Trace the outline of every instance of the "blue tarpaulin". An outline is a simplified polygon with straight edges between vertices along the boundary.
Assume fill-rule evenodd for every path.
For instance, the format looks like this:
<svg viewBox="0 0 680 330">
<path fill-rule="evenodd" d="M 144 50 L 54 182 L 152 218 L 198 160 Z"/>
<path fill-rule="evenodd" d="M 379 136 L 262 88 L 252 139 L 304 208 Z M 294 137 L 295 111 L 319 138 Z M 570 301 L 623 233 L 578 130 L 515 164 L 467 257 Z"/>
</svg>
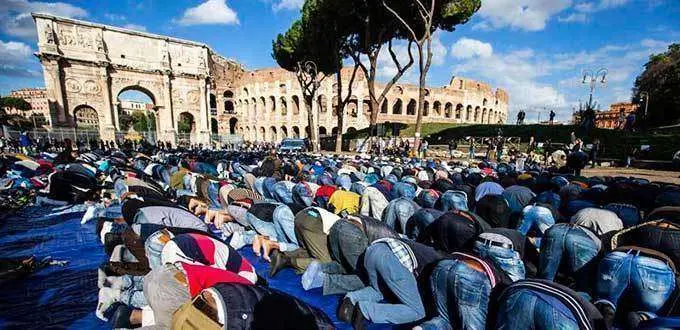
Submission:
<svg viewBox="0 0 680 330">
<path fill-rule="evenodd" d="M 34 255 L 39 259 L 49 256 L 56 260 L 64 260 L 69 262 L 64 266 L 53 265 L 40 270 L 26 278 L 11 282 L 0 288 L 0 329 L 11 329 L 63 328 L 80 329 L 111 328 L 108 324 L 97 319 L 94 312 L 97 302 L 97 266 L 108 259 L 95 232 L 96 222 L 80 225 L 84 209 L 81 204 L 71 208 L 52 210 L 43 208 L 29 207 L 14 215 L 0 221 L 0 258 L 10 258 Z M 323 296 L 320 289 L 304 291 L 300 283 L 300 277 L 289 269 L 283 270 L 273 278 L 268 278 L 268 263 L 254 255 L 250 246 L 239 250 L 255 267 L 259 275 L 267 279 L 270 286 L 295 296 L 310 304 L 323 309 L 339 329 L 350 329 L 349 325 L 338 321 L 335 314 L 341 295 Z M 370 329 L 390 328 L 373 325 Z"/>
</svg>

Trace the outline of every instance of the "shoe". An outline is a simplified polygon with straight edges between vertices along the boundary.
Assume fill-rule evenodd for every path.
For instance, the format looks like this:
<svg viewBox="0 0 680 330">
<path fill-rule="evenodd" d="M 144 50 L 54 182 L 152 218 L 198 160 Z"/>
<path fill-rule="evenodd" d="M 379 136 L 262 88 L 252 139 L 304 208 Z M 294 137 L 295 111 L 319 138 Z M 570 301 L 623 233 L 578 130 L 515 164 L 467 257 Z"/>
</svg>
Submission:
<svg viewBox="0 0 680 330">
<path fill-rule="evenodd" d="M 306 291 L 316 288 L 322 287 L 324 283 L 325 275 L 321 269 L 321 264 L 319 261 L 315 260 L 310 263 L 310 264 L 305 271 L 302 276 L 301 282 L 303 287 Z"/>
<path fill-rule="evenodd" d="M 244 235 L 240 232 L 234 232 L 229 243 L 234 249 L 238 250 L 242 248 L 246 245 Z"/>
<path fill-rule="evenodd" d="M 119 299 L 120 295 L 120 291 L 110 288 L 105 287 L 101 289 L 100 288 L 97 307 L 95 313 L 98 318 L 104 321 L 108 321 L 108 317 L 105 316 L 105 312 Z"/>
<path fill-rule="evenodd" d="M 338 307 L 337 314 L 338 319 L 346 323 L 352 323 L 354 319 L 355 306 L 347 296 L 341 302 Z"/>
<path fill-rule="evenodd" d="M 139 325 L 134 325 L 130 322 L 130 318 L 132 313 L 134 309 L 126 305 L 121 303 L 117 303 L 116 308 L 110 318 L 112 325 L 112 329 L 128 329 L 137 328 Z"/>
<path fill-rule="evenodd" d="M 274 277 L 281 269 L 292 266 L 290 258 L 285 255 L 277 250 L 273 250 L 271 258 L 271 261 L 269 265 L 270 269 L 269 270 L 269 276 Z"/>
<path fill-rule="evenodd" d="M 365 327 L 364 318 L 359 306 L 358 302 L 354 307 L 353 317 L 352 322 L 353 329 L 358 330 L 364 330 Z"/>
</svg>

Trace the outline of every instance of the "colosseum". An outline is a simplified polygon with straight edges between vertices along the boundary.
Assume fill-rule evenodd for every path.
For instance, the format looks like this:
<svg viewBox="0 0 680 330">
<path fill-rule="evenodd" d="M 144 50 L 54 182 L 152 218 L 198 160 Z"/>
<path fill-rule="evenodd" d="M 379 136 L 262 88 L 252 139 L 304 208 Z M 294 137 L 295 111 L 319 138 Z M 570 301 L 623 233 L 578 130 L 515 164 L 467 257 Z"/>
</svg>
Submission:
<svg viewBox="0 0 680 330">
<path fill-rule="evenodd" d="M 279 68 L 248 70 L 236 61 L 219 56 L 207 45 L 191 41 L 44 14 L 33 14 L 38 32 L 38 51 L 36 55 L 42 64 L 52 125 L 56 127 L 84 127 L 82 120 L 87 113 L 87 128 L 97 127 L 103 140 L 113 139 L 121 128 L 119 117 L 125 104 L 119 98 L 121 93 L 132 90 L 140 91 L 152 99 L 148 109 L 156 120 L 156 139 L 172 142 L 184 138 L 194 142 L 207 142 L 214 135 L 237 134 L 250 141 L 278 141 L 286 137 L 303 137 L 308 135 L 307 116 L 300 87 L 294 74 Z M 426 89 L 423 122 L 472 123 L 487 124 L 507 121 L 508 96 L 505 91 L 474 80 L 454 77 L 447 86 Z M 346 114 L 343 127 L 337 128 L 337 99 L 334 79 L 328 78 L 323 81 L 312 105 L 320 137 L 369 127 L 369 103 L 365 78 L 359 73 L 353 85 L 351 98 L 342 111 Z M 410 84 L 398 84 L 393 86 L 379 109 L 378 122 L 414 123 L 416 119 L 418 87 Z M 344 82 L 349 81 L 350 71 L 343 71 Z M 192 124 L 179 125 L 180 121 Z"/>
</svg>

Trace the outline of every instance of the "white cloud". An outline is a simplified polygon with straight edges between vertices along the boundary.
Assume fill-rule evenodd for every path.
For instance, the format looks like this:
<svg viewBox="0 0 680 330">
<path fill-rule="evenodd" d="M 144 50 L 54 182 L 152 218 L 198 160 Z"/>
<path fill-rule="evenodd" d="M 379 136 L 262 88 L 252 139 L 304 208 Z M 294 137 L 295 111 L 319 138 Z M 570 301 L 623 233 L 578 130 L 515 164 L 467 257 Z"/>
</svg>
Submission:
<svg viewBox="0 0 680 330">
<path fill-rule="evenodd" d="M 84 17 L 88 15 L 87 11 L 79 7 L 69 4 L 61 2 L 52 2 L 54 3 L 22 0 L 2 0 L 0 3 L 0 28 L 7 34 L 13 36 L 29 39 L 37 39 L 37 33 L 34 21 L 30 14 L 34 12 L 46 13 L 61 16 L 76 18 Z"/>
<path fill-rule="evenodd" d="M 125 15 L 117 14 L 107 13 L 103 15 L 105 18 L 111 21 L 124 21 L 127 19 Z"/>
<path fill-rule="evenodd" d="M 565 17 L 559 17 L 558 20 L 560 22 L 566 22 L 564 23 L 573 22 L 586 22 L 587 18 L 586 14 L 582 13 L 573 13 Z"/>
<path fill-rule="evenodd" d="M 239 20 L 236 12 L 227 5 L 226 0 L 208 0 L 203 3 L 195 7 L 189 8 L 185 11 L 181 19 L 177 22 L 182 25 L 196 25 L 215 24 L 230 25 L 239 24 Z"/>
<path fill-rule="evenodd" d="M 670 44 L 670 42 L 651 39 L 645 39 L 641 41 L 641 45 L 644 47 L 653 49 L 666 48 L 666 46 Z"/>
<path fill-rule="evenodd" d="M 538 31 L 544 29 L 548 20 L 554 15 L 563 11 L 572 5 L 572 0 L 496 0 L 492 1 L 483 1 L 482 6 L 478 14 L 483 18 L 483 25 L 476 25 L 477 28 L 500 28 L 509 27 L 513 29 L 517 29 L 529 31 Z"/>
<path fill-rule="evenodd" d="M 301 9 L 304 3 L 304 0 L 281 0 L 278 2 L 274 3 L 272 7 L 274 11 L 287 10 L 297 10 Z"/>
<path fill-rule="evenodd" d="M 387 45 L 384 45 L 378 57 L 378 78 L 386 79 L 390 79 L 396 74 L 398 70 L 391 57 Z M 433 67 L 442 65 L 446 62 L 446 58 L 448 53 L 447 47 L 443 45 L 439 37 L 439 33 L 434 33 L 432 40 L 432 65 L 430 71 L 431 73 Z M 403 74 L 401 81 L 412 83 L 416 83 L 418 78 L 418 72 L 417 68 L 418 54 L 416 46 L 412 45 L 411 50 L 414 60 L 414 65 Z M 408 62 L 408 50 L 406 41 L 393 41 L 393 49 L 402 66 Z M 362 61 L 365 63 L 368 61 Z"/>
<path fill-rule="evenodd" d="M 40 75 L 37 71 L 27 69 L 27 65 L 31 62 L 33 49 L 25 43 L 12 41 L 4 42 L 0 40 L 0 75 L 5 76 L 12 76 L 31 77 Z"/>
<path fill-rule="evenodd" d="M 451 55 L 456 58 L 461 59 L 467 59 L 475 57 L 480 57 L 484 58 L 492 56 L 493 50 L 491 44 L 468 38 L 461 38 L 452 46 L 451 51 Z"/>
<path fill-rule="evenodd" d="M 129 23 L 122 26 L 123 28 L 137 31 L 146 32 L 147 30 L 147 28 L 145 26 L 131 23 Z"/>
</svg>

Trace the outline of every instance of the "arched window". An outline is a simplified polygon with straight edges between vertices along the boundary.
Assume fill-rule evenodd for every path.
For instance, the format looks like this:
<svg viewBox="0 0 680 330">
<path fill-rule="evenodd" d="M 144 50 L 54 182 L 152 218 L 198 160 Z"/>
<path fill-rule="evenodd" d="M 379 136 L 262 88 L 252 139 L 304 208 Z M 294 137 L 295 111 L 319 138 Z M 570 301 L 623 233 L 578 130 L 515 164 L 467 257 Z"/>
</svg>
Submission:
<svg viewBox="0 0 680 330">
<path fill-rule="evenodd" d="M 441 103 L 439 101 L 435 101 L 433 105 L 434 115 L 437 116 L 441 116 Z"/>
<path fill-rule="evenodd" d="M 416 101 L 413 99 L 411 99 L 408 104 L 407 107 L 407 115 L 416 115 Z"/>
<path fill-rule="evenodd" d="M 453 114 L 453 107 L 452 103 L 446 103 L 445 108 L 445 117 L 447 118 L 451 118 Z"/>
<path fill-rule="evenodd" d="M 462 114 L 463 106 L 462 104 L 457 104 L 455 114 L 455 119 L 461 119 Z"/>
<path fill-rule="evenodd" d="M 401 99 L 397 99 L 393 106 L 392 114 L 397 115 L 401 115 L 403 106 Z"/>
</svg>

